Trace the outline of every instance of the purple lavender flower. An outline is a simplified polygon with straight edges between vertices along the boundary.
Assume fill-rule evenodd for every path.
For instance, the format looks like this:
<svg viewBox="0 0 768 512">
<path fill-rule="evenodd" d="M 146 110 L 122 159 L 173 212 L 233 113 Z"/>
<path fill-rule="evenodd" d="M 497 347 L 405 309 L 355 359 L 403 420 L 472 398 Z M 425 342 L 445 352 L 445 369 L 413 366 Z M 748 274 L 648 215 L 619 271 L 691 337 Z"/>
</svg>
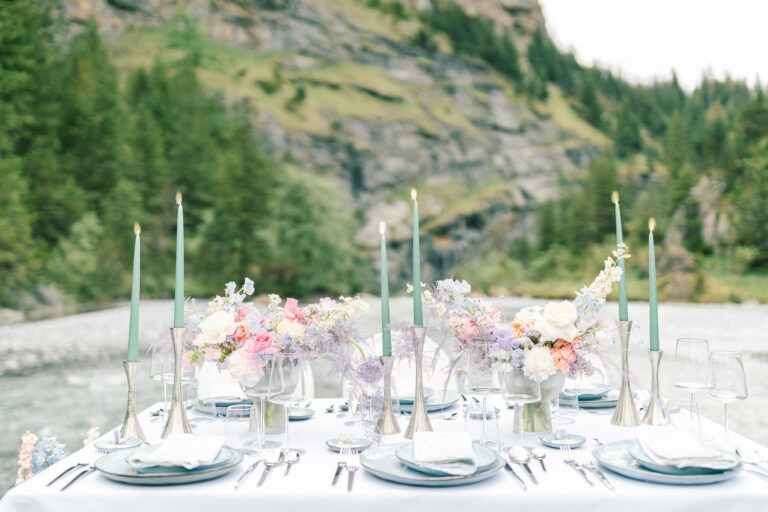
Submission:
<svg viewBox="0 0 768 512">
<path fill-rule="evenodd" d="M 357 371 L 357 375 L 360 381 L 366 384 L 376 384 L 382 379 L 383 373 L 383 367 L 381 359 L 375 356 L 368 356 L 363 363 L 360 364 Z"/>
</svg>

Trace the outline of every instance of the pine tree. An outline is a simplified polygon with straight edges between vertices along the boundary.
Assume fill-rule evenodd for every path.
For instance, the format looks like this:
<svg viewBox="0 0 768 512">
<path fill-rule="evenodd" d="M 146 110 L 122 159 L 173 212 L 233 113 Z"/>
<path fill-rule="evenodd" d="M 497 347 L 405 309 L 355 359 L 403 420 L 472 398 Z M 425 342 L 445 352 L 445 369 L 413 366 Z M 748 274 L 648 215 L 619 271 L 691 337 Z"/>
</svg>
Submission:
<svg viewBox="0 0 768 512">
<path fill-rule="evenodd" d="M 640 134 L 639 124 L 633 112 L 630 102 L 626 98 L 622 103 L 617 116 L 614 138 L 617 155 L 621 157 L 642 150 L 642 140 Z"/>
<path fill-rule="evenodd" d="M 689 141 L 686 123 L 682 116 L 679 112 L 674 112 L 668 125 L 663 148 L 663 155 L 662 160 L 669 170 L 672 177 L 676 176 L 680 171 L 685 163 L 688 159 L 689 149 Z"/>
<path fill-rule="evenodd" d="M 591 73 L 584 73 L 580 95 L 580 99 L 584 118 L 591 124 L 596 127 L 602 126 L 602 109 L 597 94 L 596 85 Z"/>
</svg>

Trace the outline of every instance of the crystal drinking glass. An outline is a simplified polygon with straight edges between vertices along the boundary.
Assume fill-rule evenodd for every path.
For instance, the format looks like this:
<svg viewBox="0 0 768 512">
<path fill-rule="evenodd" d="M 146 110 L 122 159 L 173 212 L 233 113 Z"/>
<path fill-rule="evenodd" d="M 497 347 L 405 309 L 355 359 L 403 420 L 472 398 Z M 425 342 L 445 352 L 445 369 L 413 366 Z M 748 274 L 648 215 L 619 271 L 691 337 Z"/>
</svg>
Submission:
<svg viewBox="0 0 768 512">
<path fill-rule="evenodd" d="M 277 447 L 277 443 L 269 442 L 265 439 L 266 431 L 265 419 L 267 398 L 278 392 L 271 386 L 273 373 L 281 361 L 281 356 L 275 355 L 257 355 L 253 359 L 249 359 L 243 369 L 239 369 L 238 379 L 242 392 L 254 403 L 251 409 L 251 414 L 256 414 L 256 401 L 259 401 L 260 407 L 258 414 L 258 446 L 260 451 L 266 447 L 272 448 Z"/>
<path fill-rule="evenodd" d="M 283 405 L 284 412 L 285 428 L 283 447 L 283 451 L 291 450 L 289 434 L 289 409 L 291 404 L 299 403 L 305 399 L 307 395 L 307 384 L 305 376 L 303 364 L 298 360 L 290 358 L 281 358 L 277 361 L 271 377 L 269 402 Z"/>
<path fill-rule="evenodd" d="M 677 342 L 675 352 L 673 386 L 688 391 L 690 395 L 690 427 L 693 432 L 701 435 L 700 415 L 696 398 L 697 392 L 712 388 L 714 384 L 714 378 L 708 341 L 704 339 L 680 338 Z"/>
<path fill-rule="evenodd" d="M 714 387 L 707 392 L 708 396 L 722 402 L 724 409 L 724 435 L 727 442 L 729 437 L 728 418 L 728 404 L 734 401 L 747 399 L 748 394 L 746 378 L 741 352 L 719 350 L 711 352 L 711 360 L 714 377 Z"/>
<path fill-rule="evenodd" d="M 487 403 L 488 396 L 501 393 L 500 373 L 495 363 L 495 355 L 496 345 L 492 343 L 482 343 L 472 347 L 468 354 L 467 375 L 467 389 L 472 393 L 479 395 L 481 398 L 481 417 L 482 421 L 481 440 L 482 444 L 488 444 L 486 425 L 488 416 Z"/>
<path fill-rule="evenodd" d="M 537 402 L 541 399 L 541 391 L 539 383 L 531 379 L 525 375 L 523 369 L 515 367 L 504 373 L 502 396 L 507 403 L 514 403 L 516 409 L 518 420 L 519 441 L 522 445 L 524 429 L 523 413 L 522 408 L 525 404 Z"/>
</svg>

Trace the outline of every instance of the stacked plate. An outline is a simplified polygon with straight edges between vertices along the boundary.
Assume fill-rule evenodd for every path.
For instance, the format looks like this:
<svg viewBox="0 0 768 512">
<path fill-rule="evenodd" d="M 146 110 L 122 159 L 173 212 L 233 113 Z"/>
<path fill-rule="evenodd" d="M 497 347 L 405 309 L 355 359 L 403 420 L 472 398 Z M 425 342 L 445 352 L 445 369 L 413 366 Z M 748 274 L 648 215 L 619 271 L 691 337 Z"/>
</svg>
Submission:
<svg viewBox="0 0 768 512">
<path fill-rule="evenodd" d="M 586 409 L 597 409 L 612 408 L 616 406 L 619 395 L 619 389 L 609 385 L 594 385 L 589 388 L 578 391 L 579 407 Z"/>
<path fill-rule="evenodd" d="M 425 405 L 428 412 L 436 412 L 441 410 L 450 408 L 457 403 L 460 397 L 459 392 L 448 390 L 447 391 L 439 390 L 435 391 L 425 387 Z M 413 408 L 414 396 L 405 397 L 401 396 L 393 399 L 393 403 L 399 401 L 399 407 L 401 412 L 410 413 Z"/>
<path fill-rule="evenodd" d="M 435 487 L 441 487 L 465 485 L 481 481 L 493 475 L 503 468 L 505 464 L 504 460 L 492 449 L 477 443 L 473 445 L 477 469 L 470 475 L 453 475 L 439 469 L 439 465 L 434 463 L 425 464 L 415 460 L 413 454 L 413 442 L 399 444 L 378 446 L 370 448 L 361 454 L 360 458 L 362 466 L 372 474 L 385 480 L 408 485 Z"/>
<path fill-rule="evenodd" d="M 228 407 L 234 405 L 250 405 L 254 402 L 250 400 L 237 397 L 219 397 L 212 399 L 215 401 L 216 415 L 219 416 L 226 416 L 227 410 Z M 195 409 L 200 412 L 208 414 L 212 413 L 201 400 L 197 399 L 194 402 Z"/>
<path fill-rule="evenodd" d="M 673 465 L 659 462 L 658 458 L 649 456 L 637 440 L 629 440 L 607 444 L 594 451 L 595 458 L 605 467 L 610 470 L 627 477 L 639 480 L 657 483 L 684 485 L 695 485 L 716 483 L 730 479 L 741 470 L 741 463 L 729 453 L 718 449 L 712 449 L 720 453 L 723 459 L 733 459 L 733 464 L 720 464 L 718 469 L 700 466 L 680 467 Z"/>
<path fill-rule="evenodd" d="M 114 452 L 99 458 L 93 466 L 108 479 L 124 483 L 138 485 L 170 485 L 191 483 L 214 479 L 229 473 L 242 461 L 244 455 L 224 445 L 216 458 L 209 464 L 190 469 L 179 466 L 168 467 L 134 468 L 127 462 L 127 458 L 137 450 L 149 450 L 156 449 L 156 446 Z"/>
</svg>

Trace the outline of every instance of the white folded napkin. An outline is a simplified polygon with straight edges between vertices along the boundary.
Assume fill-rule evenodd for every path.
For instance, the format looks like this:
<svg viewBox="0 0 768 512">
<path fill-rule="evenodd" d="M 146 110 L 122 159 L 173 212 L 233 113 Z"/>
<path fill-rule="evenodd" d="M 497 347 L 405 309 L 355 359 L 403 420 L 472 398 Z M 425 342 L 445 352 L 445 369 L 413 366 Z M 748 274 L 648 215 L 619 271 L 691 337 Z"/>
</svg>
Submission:
<svg viewBox="0 0 768 512">
<path fill-rule="evenodd" d="M 735 466 L 738 462 L 736 456 L 711 447 L 705 446 L 689 435 L 665 431 L 662 435 L 646 433 L 638 435 L 637 439 L 646 455 L 658 464 L 681 468 L 703 468 L 719 470 L 726 470 Z"/>
<path fill-rule="evenodd" d="M 453 475 L 459 476 L 473 474 L 477 469 L 472 441 L 467 431 L 458 431 L 456 432 L 418 432 L 414 434 L 414 444 L 413 451 L 415 461 L 426 468 L 437 470 Z"/>
<path fill-rule="evenodd" d="M 191 469 L 201 466 L 211 464 L 217 457 L 225 441 L 223 436 L 197 436 L 190 434 L 172 434 L 156 449 L 151 451 L 139 450 L 128 456 L 125 461 L 133 468 L 147 468 L 160 466 L 169 467 L 183 467 L 187 469 Z"/>
</svg>

